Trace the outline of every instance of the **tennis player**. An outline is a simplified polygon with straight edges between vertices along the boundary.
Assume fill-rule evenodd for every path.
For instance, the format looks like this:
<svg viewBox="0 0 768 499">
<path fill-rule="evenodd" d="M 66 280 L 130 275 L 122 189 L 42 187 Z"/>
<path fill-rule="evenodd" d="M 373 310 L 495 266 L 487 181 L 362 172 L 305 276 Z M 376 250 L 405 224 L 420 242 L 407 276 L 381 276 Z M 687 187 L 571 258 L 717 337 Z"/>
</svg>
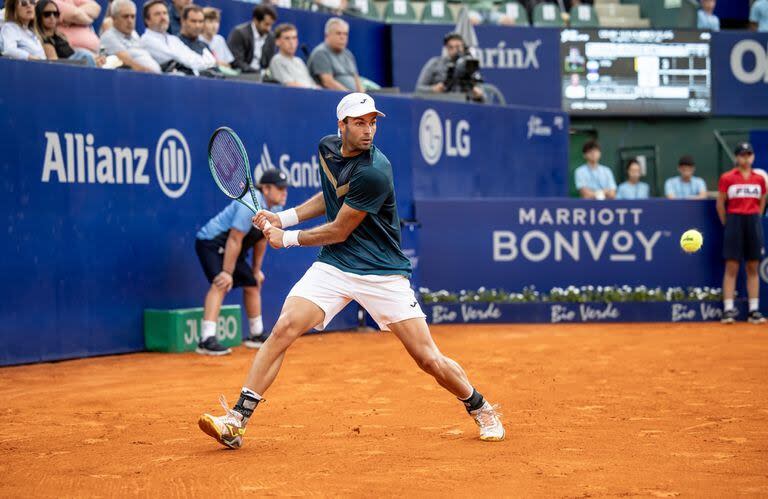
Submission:
<svg viewBox="0 0 768 499">
<path fill-rule="evenodd" d="M 259 348 L 265 339 L 261 309 L 261 287 L 265 278 L 261 269 L 266 248 L 266 240 L 259 229 L 252 225 L 252 211 L 237 200 L 233 200 L 227 207 L 211 219 L 197 234 L 195 248 L 203 270 L 211 285 L 205 297 L 201 336 L 196 352 L 200 354 L 217 356 L 230 354 L 231 350 L 219 343 L 216 337 L 216 325 L 224 298 L 233 287 L 243 287 L 244 303 L 249 323 L 249 334 L 244 342 L 245 347 Z M 259 181 L 259 191 L 255 193 L 261 205 L 278 212 L 286 202 L 288 182 L 286 174 L 276 169 L 269 169 L 264 172 Z M 253 247 L 252 265 L 247 262 L 247 255 Z"/>
<path fill-rule="evenodd" d="M 339 134 L 323 138 L 319 145 L 319 157 L 322 169 L 322 191 L 297 207 L 275 214 L 261 210 L 252 220 L 260 228 L 267 222 L 273 225 L 263 230 L 269 244 L 275 248 L 288 248 L 298 246 L 322 246 L 318 258 L 289 293 L 273 331 L 256 356 L 236 405 L 230 410 L 222 397 L 225 415 L 217 417 L 205 413 L 199 420 L 200 429 L 227 447 L 240 448 L 249 418 L 276 377 L 287 350 L 297 338 L 312 328 L 322 329 L 353 299 L 368 311 L 383 331 L 390 331 L 397 336 L 419 367 L 460 400 L 479 427 L 481 441 L 501 441 L 506 433 L 497 412 L 472 385 L 460 365 L 443 355 L 432 339 L 426 320 L 409 282 L 412 267 L 400 248 L 400 223 L 396 208 L 392 166 L 384 154 L 373 145 L 378 118 L 385 115 L 376 109 L 373 98 L 363 93 L 352 93 L 342 99 L 336 109 Z M 328 223 L 307 230 L 284 230 L 291 226 L 324 215 Z"/>
</svg>

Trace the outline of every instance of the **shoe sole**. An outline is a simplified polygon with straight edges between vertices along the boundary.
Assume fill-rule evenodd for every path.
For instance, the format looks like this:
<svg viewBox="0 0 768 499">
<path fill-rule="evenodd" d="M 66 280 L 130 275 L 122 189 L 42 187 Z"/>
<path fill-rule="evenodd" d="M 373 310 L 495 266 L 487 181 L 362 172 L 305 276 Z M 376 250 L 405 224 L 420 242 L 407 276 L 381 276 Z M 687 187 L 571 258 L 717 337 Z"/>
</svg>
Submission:
<svg viewBox="0 0 768 499">
<path fill-rule="evenodd" d="M 215 424 L 208 415 L 204 415 L 199 418 L 198 423 L 199 428 L 206 434 L 214 439 L 222 445 L 228 448 L 233 449 L 239 448 L 231 445 L 222 439 L 221 434 Z"/>
<path fill-rule="evenodd" d="M 215 356 L 222 356 L 231 354 L 231 349 L 228 349 L 224 351 L 218 352 L 213 351 L 204 349 L 197 347 L 199 348 L 196 348 L 195 352 L 202 355 Z"/>
<path fill-rule="evenodd" d="M 722 319 L 721 322 L 721 324 L 733 324 L 735 321 L 735 319 Z"/>
<path fill-rule="evenodd" d="M 256 349 L 261 347 L 263 346 L 263 342 L 244 341 L 243 344 L 246 348 Z"/>
<path fill-rule="evenodd" d="M 502 437 L 480 437 L 481 442 L 482 441 L 489 442 L 499 442 L 504 440 L 505 438 L 505 430 L 504 433 L 500 436 Z"/>
<path fill-rule="evenodd" d="M 764 318 L 760 320 L 756 320 L 748 319 L 748 321 L 750 324 L 757 325 L 764 324 L 766 321 L 766 319 Z"/>
</svg>

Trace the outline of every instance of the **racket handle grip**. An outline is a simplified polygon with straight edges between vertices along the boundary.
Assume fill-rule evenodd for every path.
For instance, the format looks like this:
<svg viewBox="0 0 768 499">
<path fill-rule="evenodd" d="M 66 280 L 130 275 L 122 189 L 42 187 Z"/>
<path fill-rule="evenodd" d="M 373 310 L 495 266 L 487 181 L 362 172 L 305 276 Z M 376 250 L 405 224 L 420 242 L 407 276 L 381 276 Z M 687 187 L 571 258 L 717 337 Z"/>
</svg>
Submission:
<svg viewBox="0 0 768 499">
<path fill-rule="evenodd" d="M 263 230 L 266 230 L 268 228 L 272 227 L 272 226 L 267 220 L 264 225 Z"/>
</svg>

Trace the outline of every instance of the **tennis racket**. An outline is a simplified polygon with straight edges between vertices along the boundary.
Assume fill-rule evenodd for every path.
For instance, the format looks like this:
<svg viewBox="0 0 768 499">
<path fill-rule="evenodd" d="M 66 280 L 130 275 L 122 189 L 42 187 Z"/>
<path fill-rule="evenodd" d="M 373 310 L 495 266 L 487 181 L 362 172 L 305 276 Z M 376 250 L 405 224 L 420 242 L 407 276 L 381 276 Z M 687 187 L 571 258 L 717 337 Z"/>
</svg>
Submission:
<svg viewBox="0 0 768 499">
<path fill-rule="evenodd" d="M 238 201 L 250 209 L 255 214 L 262 209 L 257 197 L 252 177 L 247 153 L 238 135 L 230 127 L 221 127 L 215 130 L 209 141 L 208 150 L 208 160 L 211 173 L 218 187 L 230 198 Z M 249 205 L 244 199 L 249 192 L 254 206 Z M 270 225 L 267 221 L 265 229 Z"/>
</svg>

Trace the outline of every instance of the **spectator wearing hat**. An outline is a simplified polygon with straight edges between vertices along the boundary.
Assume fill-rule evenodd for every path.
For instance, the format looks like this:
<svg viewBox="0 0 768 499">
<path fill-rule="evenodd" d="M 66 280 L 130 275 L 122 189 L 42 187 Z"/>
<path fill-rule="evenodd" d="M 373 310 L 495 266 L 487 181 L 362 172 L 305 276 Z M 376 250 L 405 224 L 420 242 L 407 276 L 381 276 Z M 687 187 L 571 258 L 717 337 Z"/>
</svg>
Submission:
<svg viewBox="0 0 768 499">
<path fill-rule="evenodd" d="M 695 170 L 695 162 L 693 157 L 689 155 L 685 155 L 680 158 L 678 164 L 678 169 L 679 175 L 668 179 L 665 183 L 665 196 L 669 199 L 705 199 L 707 195 L 706 183 L 702 178 L 694 176 Z"/>
<path fill-rule="evenodd" d="M 724 309 L 722 323 L 733 323 L 738 316 L 734 303 L 736 281 L 741 261 L 745 262 L 749 303 L 748 322 L 760 325 L 766 321 L 759 311 L 759 264 L 764 252 L 764 238 L 761 219 L 765 206 L 766 185 L 764 178 L 752 169 L 755 157 L 753 149 L 749 143 L 741 142 L 735 148 L 735 167 L 721 175 L 719 182 L 717 204 L 717 212 L 721 222 L 724 226 L 723 243 L 723 257 L 725 261 L 723 285 Z"/>
<path fill-rule="evenodd" d="M 614 176 L 612 170 L 608 167 L 599 163 L 601 156 L 601 149 L 597 141 L 591 140 L 584 144 L 582 151 L 585 159 L 585 163 L 577 168 L 574 173 L 575 179 L 575 184 L 582 199 L 594 199 L 598 200 L 613 199 L 616 197 L 616 185 Z"/>
<path fill-rule="evenodd" d="M 249 321 L 249 334 L 244 343 L 246 347 L 257 348 L 265 341 L 261 308 L 261 287 L 265 279 L 262 269 L 262 265 L 266 248 L 266 241 L 261 231 L 252 225 L 253 212 L 237 200 L 233 200 L 197 233 L 195 249 L 207 279 L 211 284 L 205 299 L 201 338 L 196 351 L 205 355 L 227 355 L 231 350 L 221 345 L 216 338 L 216 326 L 221 306 L 226 295 L 232 288 L 243 287 L 245 308 Z M 275 212 L 282 210 L 287 198 L 288 179 L 286 174 L 276 169 L 269 169 L 264 172 L 259 181 L 259 189 L 256 196 L 262 208 Z M 252 263 L 248 264 L 247 257 L 253 247 Z"/>
</svg>

